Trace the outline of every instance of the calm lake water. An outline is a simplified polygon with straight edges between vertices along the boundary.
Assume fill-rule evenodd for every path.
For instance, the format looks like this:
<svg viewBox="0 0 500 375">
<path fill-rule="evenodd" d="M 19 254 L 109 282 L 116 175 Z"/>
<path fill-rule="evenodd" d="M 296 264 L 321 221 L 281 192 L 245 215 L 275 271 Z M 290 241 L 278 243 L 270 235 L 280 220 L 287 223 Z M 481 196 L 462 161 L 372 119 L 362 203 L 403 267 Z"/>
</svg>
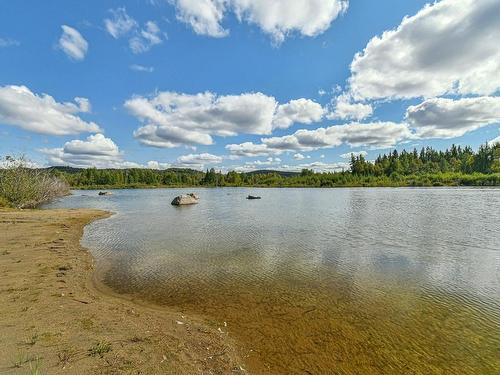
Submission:
<svg viewBox="0 0 500 375">
<path fill-rule="evenodd" d="M 220 327 L 237 341 L 249 369 L 252 373 L 315 374 L 346 373 L 428 373 L 469 374 L 500 372 L 500 189 L 394 189 L 390 188 L 334 189 L 259 189 L 226 188 L 206 189 L 116 190 L 112 196 L 98 197 L 96 191 L 80 191 L 48 206 L 101 208 L 115 212 L 113 217 L 87 225 L 82 243 L 90 249 L 96 259 L 100 279 L 115 291 L 204 317 L 209 324 Z M 200 204 L 188 207 L 174 207 L 169 204 L 176 195 L 193 191 L 201 196 Z M 261 195 L 261 200 L 245 200 L 248 194 Z"/>
</svg>

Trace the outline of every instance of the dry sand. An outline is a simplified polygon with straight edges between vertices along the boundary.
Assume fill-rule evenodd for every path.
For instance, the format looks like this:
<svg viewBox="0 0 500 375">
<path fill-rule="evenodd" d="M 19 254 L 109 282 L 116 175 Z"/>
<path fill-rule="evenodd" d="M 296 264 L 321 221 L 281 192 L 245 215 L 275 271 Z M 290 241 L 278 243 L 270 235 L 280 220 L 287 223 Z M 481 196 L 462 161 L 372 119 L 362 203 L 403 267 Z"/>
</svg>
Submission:
<svg viewBox="0 0 500 375">
<path fill-rule="evenodd" d="M 92 256 L 79 244 L 84 226 L 91 221 L 109 215 L 102 210 L 0 210 L 0 373 L 13 374 L 39 373 L 46 374 L 111 374 L 115 373 L 138 374 L 230 374 L 244 373 L 244 367 L 230 339 L 215 326 L 208 326 L 194 317 L 184 316 L 179 312 L 139 305 L 105 292 L 93 282 Z"/>
</svg>

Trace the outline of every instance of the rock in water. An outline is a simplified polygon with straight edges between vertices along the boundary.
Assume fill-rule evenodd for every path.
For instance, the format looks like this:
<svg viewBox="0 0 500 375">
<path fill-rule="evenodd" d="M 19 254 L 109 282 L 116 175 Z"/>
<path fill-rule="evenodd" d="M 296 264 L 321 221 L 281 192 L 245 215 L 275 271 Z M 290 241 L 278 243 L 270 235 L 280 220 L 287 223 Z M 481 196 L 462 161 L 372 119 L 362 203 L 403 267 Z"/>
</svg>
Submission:
<svg viewBox="0 0 500 375">
<path fill-rule="evenodd" d="M 186 205 L 197 204 L 199 200 L 199 198 L 196 194 L 192 193 L 186 195 L 182 195 L 175 197 L 171 203 L 173 205 L 178 205 L 176 206 L 182 205 Z"/>
</svg>

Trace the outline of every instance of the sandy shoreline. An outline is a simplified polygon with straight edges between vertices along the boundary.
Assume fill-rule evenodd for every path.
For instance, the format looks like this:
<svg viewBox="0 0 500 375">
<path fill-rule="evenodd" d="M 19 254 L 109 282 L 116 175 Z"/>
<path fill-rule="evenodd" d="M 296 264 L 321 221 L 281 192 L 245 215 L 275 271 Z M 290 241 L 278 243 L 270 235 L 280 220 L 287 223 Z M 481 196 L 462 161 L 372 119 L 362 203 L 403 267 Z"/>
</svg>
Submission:
<svg viewBox="0 0 500 375">
<path fill-rule="evenodd" d="M 166 308 L 158 309 L 137 304 L 109 293 L 101 286 L 95 284 L 91 254 L 79 245 L 84 226 L 90 222 L 108 216 L 105 211 L 81 209 L 80 210 L 0 210 L 0 373 L 23 374 L 40 367 L 42 373 L 59 374 L 85 373 L 184 374 L 211 374 L 242 373 L 242 363 L 229 338 L 214 327 L 209 327 L 196 319 Z"/>
</svg>

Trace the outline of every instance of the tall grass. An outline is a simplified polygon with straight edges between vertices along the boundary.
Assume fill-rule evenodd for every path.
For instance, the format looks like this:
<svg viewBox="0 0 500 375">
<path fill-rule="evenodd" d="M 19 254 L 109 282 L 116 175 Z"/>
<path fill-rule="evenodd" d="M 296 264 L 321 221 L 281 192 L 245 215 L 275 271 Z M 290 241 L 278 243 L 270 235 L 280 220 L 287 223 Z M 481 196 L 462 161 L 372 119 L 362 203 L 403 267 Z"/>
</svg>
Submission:
<svg viewBox="0 0 500 375">
<path fill-rule="evenodd" d="M 43 169 L 33 168 L 31 164 L 25 157 L 15 158 L 7 155 L 2 161 L 0 168 L 0 205 L 7 205 L 16 208 L 32 208 L 57 197 L 69 194 L 69 188 L 68 184 L 55 176 L 48 171 Z"/>
</svg>

